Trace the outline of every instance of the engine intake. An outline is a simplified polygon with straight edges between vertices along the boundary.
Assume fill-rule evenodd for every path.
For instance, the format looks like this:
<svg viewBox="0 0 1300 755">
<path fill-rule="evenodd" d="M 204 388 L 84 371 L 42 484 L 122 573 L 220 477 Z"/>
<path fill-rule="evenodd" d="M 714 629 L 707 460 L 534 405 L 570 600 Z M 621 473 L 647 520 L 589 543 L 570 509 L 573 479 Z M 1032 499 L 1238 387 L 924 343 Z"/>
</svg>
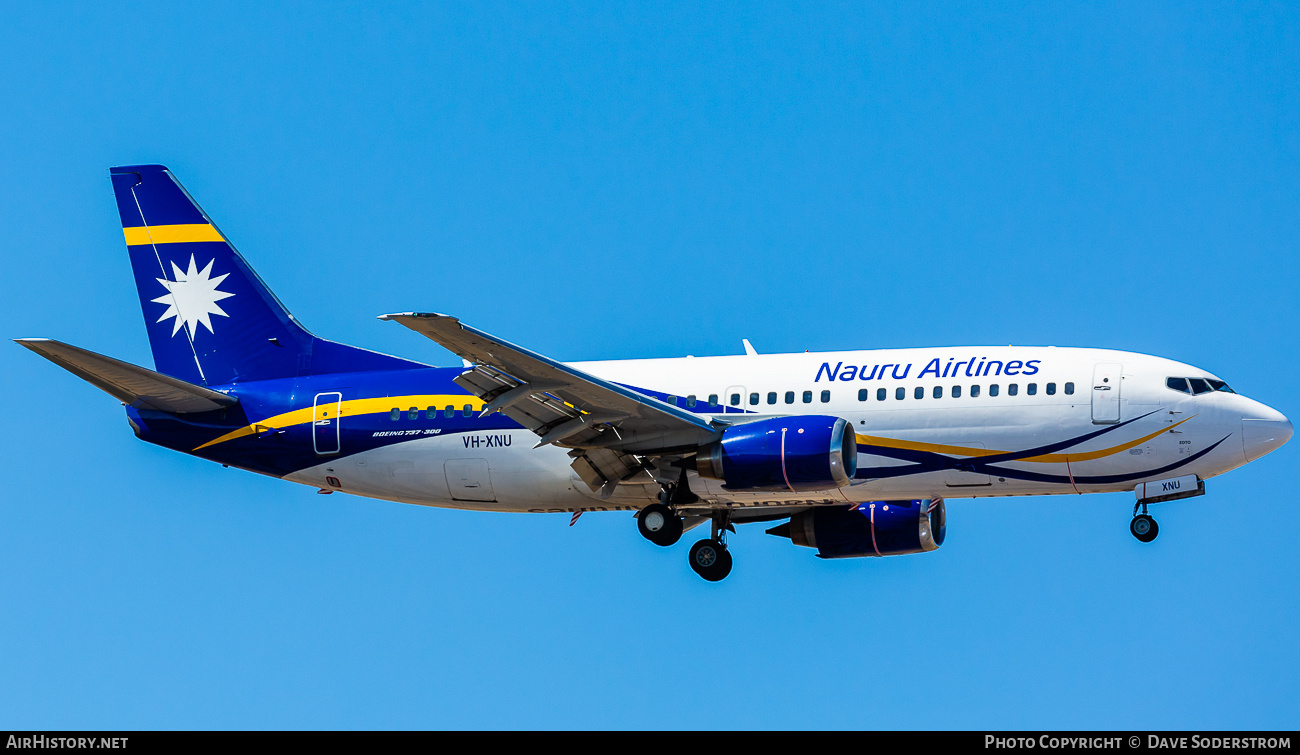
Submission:
<svg viewBox="0 0 1300 755">
<path fill-rule="evenodd" d="M 696 471 L 702 476 L 723 481 L 725 489 L 737 491 L 817 491 L 845 487 L 852 481 L 857 465 L 857 443 L 851 424 L 841 418 L 815 415 L 777 417 L 734 426 L 727 429 L 720 440 L 699 450 L 695 458 Z"/>
<path fill-rule="evenodd" d="M 946 533 L 946 513 L 943 499 L 932 499 L 867 502 L 848 509 L 836 507 L 817 507 L 793 516 L 789 522 L 767 530 L 768 534 L 790 538 L 795 545 L 817 548 L 820 558 L 845 558 L 909 554 L 935 550 L 943 544 Z"/>
</svg>

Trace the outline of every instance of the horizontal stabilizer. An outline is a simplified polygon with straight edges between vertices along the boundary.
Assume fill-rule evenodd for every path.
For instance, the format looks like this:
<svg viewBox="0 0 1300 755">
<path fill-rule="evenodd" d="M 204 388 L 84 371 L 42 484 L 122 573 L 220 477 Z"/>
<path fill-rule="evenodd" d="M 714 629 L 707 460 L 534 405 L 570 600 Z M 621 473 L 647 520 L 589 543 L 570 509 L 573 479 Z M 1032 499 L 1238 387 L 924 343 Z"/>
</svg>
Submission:
<svg viewBox="0 0 1300 755">
<path fill-rule="evenodd" d="M 17 343 L 37 353 L 122 401 L 135 407 L 178 413 L 195 413 L 211 411 L 237 403 L 235 398 L 144 368 L 51 339 L 16 339 Z"/>
</svg>

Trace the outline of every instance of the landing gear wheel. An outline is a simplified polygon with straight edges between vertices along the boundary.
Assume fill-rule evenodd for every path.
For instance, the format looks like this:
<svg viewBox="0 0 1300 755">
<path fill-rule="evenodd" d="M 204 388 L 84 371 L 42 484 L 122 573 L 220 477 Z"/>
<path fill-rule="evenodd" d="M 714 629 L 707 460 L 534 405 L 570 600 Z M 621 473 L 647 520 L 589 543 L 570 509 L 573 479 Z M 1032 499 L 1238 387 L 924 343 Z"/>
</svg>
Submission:
<svg viewBox="0 0 1300 755">
<path fill-rule="evenodd" d="M 645 507 L 637 516 L 638 528 L 641 535 L 657 545 L 668 546 L 675 544 L 680 538 L 683 532 L 683 520 L 664 504 L 655 503 Z"/>
<path fill-rule="evenodd" d="M 1146 543 L 1153 541 L 1157 537 L 1159 529 L 1155 520 L 1147 514 L 1138 514 L 1132 520 L 1130 526 L 1130 530 L 1134 537 L 1140 541 Z"/>
<path fill-rule="evenodd" d="M 732 558 L 724 543 L 712 539 L 700 540 L 692 546 L 689 557 L 691 568 L 704 579 L 713 582 L 721 581 L 730 573 L 732 566 Z"/>
</svg>

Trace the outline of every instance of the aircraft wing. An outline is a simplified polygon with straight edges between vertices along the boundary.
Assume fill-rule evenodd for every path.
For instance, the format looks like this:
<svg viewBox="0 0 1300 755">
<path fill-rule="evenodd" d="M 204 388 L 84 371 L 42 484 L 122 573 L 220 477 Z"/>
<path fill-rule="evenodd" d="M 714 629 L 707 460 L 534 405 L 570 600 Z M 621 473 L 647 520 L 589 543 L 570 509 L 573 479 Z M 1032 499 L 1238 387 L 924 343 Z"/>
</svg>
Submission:
<svg viewBox="0 0 1300 755">
<path fill-rule="evenodd" d="M 486 401 L 484 412 L 500 411 L 540 436 L 538 446 L 551 443 L 573 449 L 574 468 L 593 490 L 634 476 L 645 467 L 638 456 L 657 456 L 690 451 L 719 437 L 724 425 L 576 369 L 463 324 L 456 317 L 432 313 L 404 313 L 379 316 L 383 320 L 396 321 L 435 341 L 473 365 L 454 380 L 457 384 Z"/>
<path fill-rule="evenodd" d="M 55 340 L 54 339 L 17 339 L 17 343 L 46 358 L 120 400 L 137 408 L 152 409 L 177 413 L 195 413 L 211 411 L 237 403 L 236 398 L 144 368 Z"/>
</svg>

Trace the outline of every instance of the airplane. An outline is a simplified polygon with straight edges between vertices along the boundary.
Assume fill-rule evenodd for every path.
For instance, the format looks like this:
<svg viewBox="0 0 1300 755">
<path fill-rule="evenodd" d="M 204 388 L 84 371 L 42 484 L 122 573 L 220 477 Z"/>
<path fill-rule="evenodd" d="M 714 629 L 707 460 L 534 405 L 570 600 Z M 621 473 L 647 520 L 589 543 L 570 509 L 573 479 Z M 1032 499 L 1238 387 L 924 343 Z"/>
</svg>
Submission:
<svg viewBox="0 0 1300 755">
<path fill-rule="evenodd" d="M 16 341 L 120 400 L 137 438 L 197 457 L 316 488 L 425 506 L 486 511 L 550 513 L 634 512 L 640 534 L 657 546 L 672 546 L 691 528 L 707 523 L 711 534 L 689 548 L 689 566 L 706 581 L 722 581 L 733 568 L 727 537 L 739 523 L 769 523 L 767 533 L 815 550 L 821 558 L 877 557 L 934 551 L 945 541 L 947 499 L 1133 491 L 1131 534 L 1150 543 L 1160 530 L 1147 505 L 1203 495 L 1207 481 L 1285 445 L 1294 430 L 1279 411 L 1232 391 L 1226 382 L 1203 369 L 1156 356 L 1095 348 L 974 346 L 759 355 L 746 339 L 744 355 L 562 363 L 441 314 L 413 312 L 380 315 L 426 337 L 463 359 L 461 368 L 436 367 L 319 338 L 295 319 L 164 165 L 136 165 L 109 169 L 154 361 L 152 370 L 47 338 Z"/>
</svg>

